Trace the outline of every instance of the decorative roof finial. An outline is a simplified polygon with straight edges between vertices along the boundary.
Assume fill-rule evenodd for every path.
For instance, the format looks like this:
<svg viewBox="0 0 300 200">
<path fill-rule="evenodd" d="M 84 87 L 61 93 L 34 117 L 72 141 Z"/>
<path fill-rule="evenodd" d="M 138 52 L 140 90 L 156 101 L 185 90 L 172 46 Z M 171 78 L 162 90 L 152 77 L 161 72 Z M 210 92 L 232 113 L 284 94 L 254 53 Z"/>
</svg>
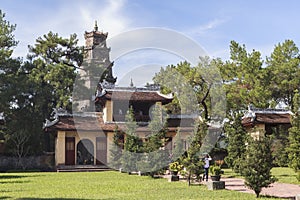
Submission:
<svg viewBox="0 0 300 200">
<path fill-rule="evenodd" d="M 97 20 L 95 20 L 95 22 L 94 31 L 98 31 Z"/>
<path fill-rule="evenodd" d="M 132 78 L 131 77 L 130 87 L 133 87 L 134 86 Z"/>
</svg>

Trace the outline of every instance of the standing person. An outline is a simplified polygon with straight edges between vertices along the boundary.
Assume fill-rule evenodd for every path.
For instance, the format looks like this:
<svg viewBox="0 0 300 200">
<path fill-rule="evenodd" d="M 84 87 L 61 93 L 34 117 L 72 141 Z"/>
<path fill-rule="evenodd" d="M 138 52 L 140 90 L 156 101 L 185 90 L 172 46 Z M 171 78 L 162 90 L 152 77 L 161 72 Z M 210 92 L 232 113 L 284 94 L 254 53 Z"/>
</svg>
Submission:
<svg viewBox="0 0 300 200">
<path fill-rule="evenodd" d="M 212 160 L 210 156 L 207 154 L 206 155 L 203 160 L 204 160 L 204 169 L 205 171 L 203 177 L 203 182 L 206 177 L 206 181 L 208 181 L 208 175 L 209 171 L 208 173 L 210 165 L 209 161 Z"/>
</svg>

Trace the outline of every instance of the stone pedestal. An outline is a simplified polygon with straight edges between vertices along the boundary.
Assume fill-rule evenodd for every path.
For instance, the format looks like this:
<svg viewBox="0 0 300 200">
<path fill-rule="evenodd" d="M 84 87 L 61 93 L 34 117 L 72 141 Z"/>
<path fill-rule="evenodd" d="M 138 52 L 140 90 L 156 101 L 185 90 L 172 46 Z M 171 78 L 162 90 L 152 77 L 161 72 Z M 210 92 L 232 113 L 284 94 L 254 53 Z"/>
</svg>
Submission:
<svg viewBox="0 0 300 200">
<path fill-rule="evenodd" d="M 172 175 L 168 177 L 168 181 L 171 182 L 175 181 L 179 181 L 179 176 L 177 175 Z"/>
<path fill-rule="evenodd" d="M 225 189 L 225 181 L 209 181 L 208 183 L 207 181 L 207 186 L 209 190 L 214 190 Z"/>
</svg>

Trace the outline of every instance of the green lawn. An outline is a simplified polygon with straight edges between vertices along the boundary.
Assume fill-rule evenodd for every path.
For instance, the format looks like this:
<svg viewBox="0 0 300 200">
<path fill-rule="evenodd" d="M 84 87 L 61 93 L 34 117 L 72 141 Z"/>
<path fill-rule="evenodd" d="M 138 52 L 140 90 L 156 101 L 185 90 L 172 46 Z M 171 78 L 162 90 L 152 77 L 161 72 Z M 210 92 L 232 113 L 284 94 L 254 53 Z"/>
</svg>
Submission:
<svg viewBox="0 0 300 200">
<path fill-rule="evenodd" d="M 272 170 L 272 175 L 279 179 L 278 180 L 277 182 L 285 183 L 296 184 L 300 185 L 296 178 L 296 174 L 293 170 L 293 169 L 286 167 L 274 167 Z M 224 177 L 231 177 L 242 178 L 241 176 L 235 173 L 230 169 L 224 169 Z"/>
<path fill-rule="evenodd" d="M 143 199 L 152 200 L 167 199 L 210 199 L 234 199 L 238 200 L 243 199 L 256 199 L 255 195 L 232 191 L 223 190 L 215 191 L 210 191 L 203 185 L 199 186 L 199 185 L 188 187 L 186 182 L 169 182 L 165 179 L 154 179 L 144 176 L 130 175 L 117 172 L 81 172 L 77 173 L 0 173 L 0 199 L 21 199 L 25 200 L 46 199 L 98 199 L 109 200 L 120 199 L 124 200 Z M 273 198 L 265 198 L 270 200 Z"/>
<path fill-rule="evenodd" d="M 278 178 L 278 182 L 285 183 L 296 184 L 300 185 L 300 182 L 297 181 L 296 174 L 293 169 L 285 167 L 277 167 L 272 169 L 272 174 L 276 177 Z"/>
</svg>

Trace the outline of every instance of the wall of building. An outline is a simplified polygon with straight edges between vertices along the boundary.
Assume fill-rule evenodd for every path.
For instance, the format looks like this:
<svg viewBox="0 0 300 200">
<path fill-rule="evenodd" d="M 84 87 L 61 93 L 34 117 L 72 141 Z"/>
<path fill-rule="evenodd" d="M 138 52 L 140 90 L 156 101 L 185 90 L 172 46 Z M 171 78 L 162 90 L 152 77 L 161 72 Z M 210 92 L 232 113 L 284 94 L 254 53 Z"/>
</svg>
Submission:
<svg viewBox="0 0 300 200">
<path fill-rule="evenodd" d="M 264 136 L 265 132 L 265 124 L 256 124 L 255 127 L 250 127 L 246 128 L 246 130 L 250 135 L 252 137 L 255 139 L 258 139 Z"/>
<path fill-rule="evenodd" d="M 94 148 L 94 153 L 93 151 L 94 159 L 96 155 L 96 138 L 99 137 L 106 137 L 107 139 L 107 157 L 108 161 L 110 157 L 110 153 L 109 149 L 111 145 L 113 142 L 113 137 L 114 133 L 109 131 L 106 135 L 104 132 L 97 132 L 85 131 L 87 132 L 82 131 L 78 134 L 77 132 L 73 131 L 58 131 L 56 141 L 55 158 L 55 162 L 56 166 L 59 165 L 65 165 L 65 159 L 66 161 L 65 154 L 65 138 L 68 137 L 74 137 L 75 139 L 75 163 L 77 160 L 77 146 L 80 141 L 84 139 L 86 139 L 90 140 L 93 144 Z M 96 164 L 96 160 L 95 158 L 94 160 L 94 164 Z"/>
<path fill-rule="evenodd" d="M 109 122 L 113 121 L 113 102 L 108 100 L 107 100 L 105 104 L 105 107 L 103 109 L 103 121 L 105 122 Z"/>
</svg>

